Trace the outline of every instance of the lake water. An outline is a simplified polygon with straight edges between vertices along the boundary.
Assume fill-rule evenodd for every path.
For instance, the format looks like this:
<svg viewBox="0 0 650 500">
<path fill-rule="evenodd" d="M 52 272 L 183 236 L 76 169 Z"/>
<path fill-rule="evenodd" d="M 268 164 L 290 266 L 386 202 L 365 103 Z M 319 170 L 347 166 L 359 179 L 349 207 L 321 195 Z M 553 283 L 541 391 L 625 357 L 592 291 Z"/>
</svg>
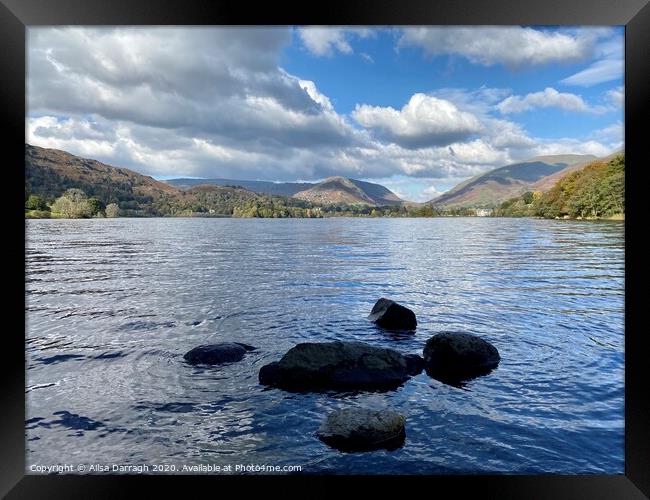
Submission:
<svg viewBox="0 0 650 500">
<path fill-rule="evenodd" d="M 624 473 L 624 223 L 480 218 L 390 219 L 326 219 L 156 219 L 28 220 L 26 248 L 27 466 L 60 464 L 141 465 L 166 465 L 168 470 L 186 465 L 246 465 L 300 466 L 307 474 Z M 503 359 L 496 370 L 459 388 L 443 384 L 423 372 L 392 392 L 295 394 L 258 385 L 258 370 L 301 341 L 355 340 L 420 355 L 426 339 L 443 330 L 464 330 L 481 336 L 496 345 Z M 400 450 L 342 454 L 319 441 L 314 433 L 329 410 L 356 406 L 396 410 L 406 415 L 406 442 Z M 419 319 L 415 335 L 391 335 L 365 319 L 376 300 L 384 295 L 412 308 Z M 199 344 L 234 340 L 259 347 L 238 363 L 206 368 L 186 365 L 182 354 Z"/>
</svg>

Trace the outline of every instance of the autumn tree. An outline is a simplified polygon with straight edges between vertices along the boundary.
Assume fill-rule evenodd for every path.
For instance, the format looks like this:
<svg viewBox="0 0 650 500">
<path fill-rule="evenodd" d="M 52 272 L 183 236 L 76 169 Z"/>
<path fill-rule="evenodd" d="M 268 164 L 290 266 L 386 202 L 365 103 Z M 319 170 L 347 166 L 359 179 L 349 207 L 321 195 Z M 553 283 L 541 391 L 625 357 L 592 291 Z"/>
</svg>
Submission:
<svg viewBox="0 0 650 500">
<path fill-rule="evenodd" d="M 120 212 L 119 207 L 116 203 L 111 203 L 107 205 L 105 209 L 105 213 L 107 218 L 114 218 L 119 217 Z"/>
<path fill-rule="evenodd" d="M 81 189 L 71 188 L 66 191 L 63 195 L 55 200 L 51 207 L 51 212 L 57 214 L 65 218 L 87 218 L 92 216 L 93 210 L 87 196 Z"/>
<path fill-rule="evenodd" d="M 48 209 L 46 202 L 39 196 L 32 194 L 30 194 L 26 202 L 25 207 L 30 210 L 39 210 L 44 211 Z"/>
</svg>

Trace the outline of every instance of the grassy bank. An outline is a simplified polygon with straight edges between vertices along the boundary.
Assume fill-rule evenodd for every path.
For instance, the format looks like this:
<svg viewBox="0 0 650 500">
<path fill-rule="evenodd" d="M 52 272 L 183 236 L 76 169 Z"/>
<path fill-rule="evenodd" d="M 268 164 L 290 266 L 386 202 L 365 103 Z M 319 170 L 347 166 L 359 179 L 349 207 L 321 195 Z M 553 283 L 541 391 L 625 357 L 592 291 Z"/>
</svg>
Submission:
<svg viewBox="0 0 650 500">
<path fill-rule="evenodd" d="M 52 218 L 51 213 L 50 211 L 40 210 L 25 210 L 25 218 L 28 219 L 47 219 Z"/>
</svg>

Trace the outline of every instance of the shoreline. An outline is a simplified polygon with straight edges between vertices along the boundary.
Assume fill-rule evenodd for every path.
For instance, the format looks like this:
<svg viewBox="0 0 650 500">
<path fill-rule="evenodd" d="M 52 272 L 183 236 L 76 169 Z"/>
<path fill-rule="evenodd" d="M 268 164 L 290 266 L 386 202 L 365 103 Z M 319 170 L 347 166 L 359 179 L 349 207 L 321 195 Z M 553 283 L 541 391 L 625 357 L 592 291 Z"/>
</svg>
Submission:
<svg viewBox="0 0 650 500">
<path fill-rule="evenodd" d="M 58 216 L 48 216 L 32 215 L 25 213 L 25 220 L 53 219 L 62 220 L 85 220 L 108 219 L 209 219 L 274 220 L 305 219 L 342 219 L 346 218 L 353 219 L 435 219 L 446 218 L 499 219 L 529 219 L 567 221 L 625 221 L 625 214 L 617 214 L 607 217 L 579 217 L 575 218 L 565 217 L 546 218 L 542 217 L 528 216 L 514 217 L 516 216 L 491 216 L 457 215 L 417 216 L 371 216 L 363 215 L 353 216 L 349 215 L 318 217 L 235 217 L 231 215 L 212 215 L 208 216 L 196 215 L 156 216 L 143 216 L 103 217 L 70 218 Z"/>
</svg>

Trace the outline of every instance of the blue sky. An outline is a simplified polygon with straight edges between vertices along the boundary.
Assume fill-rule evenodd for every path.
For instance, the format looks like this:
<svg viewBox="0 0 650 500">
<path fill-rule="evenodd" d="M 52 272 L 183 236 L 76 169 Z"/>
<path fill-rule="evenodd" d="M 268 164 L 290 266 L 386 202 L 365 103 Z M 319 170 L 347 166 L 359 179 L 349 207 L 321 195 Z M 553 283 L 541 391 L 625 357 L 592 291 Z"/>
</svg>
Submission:
<svg viewBox="0 0 650 500">
<path fill-rule="evenodd" d="M 180 176 L 313 182 L 335 174 L 382 183 L 406 199 L 425 202 L 475 174 L 543 154 L 592 154 L 601 157 L 623 147 L 623 27 L 511 27 L 398 27 L 177 28 L 28 28 L 27 139 L 32 144 L 61 149 L 165 179 Z"/>
</svg>

